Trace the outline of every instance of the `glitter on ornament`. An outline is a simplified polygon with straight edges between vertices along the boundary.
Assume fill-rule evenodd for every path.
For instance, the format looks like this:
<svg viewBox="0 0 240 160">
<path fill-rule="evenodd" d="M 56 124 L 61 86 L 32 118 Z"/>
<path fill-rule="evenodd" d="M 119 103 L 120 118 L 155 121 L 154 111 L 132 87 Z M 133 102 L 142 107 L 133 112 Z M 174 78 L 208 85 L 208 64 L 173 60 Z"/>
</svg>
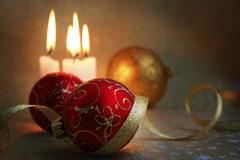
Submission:
<svg viewBox="0 0 240 160">
<path fill-rule="evenodd" d="M 137 129 L 141 119 L 146 111 L 147 103 L 144 103 L 145 107 L 143 107 L 140 105 L 142 109 L 138 109 L 134 106 L 138 105 L 139 101 L 135 99 L 135 96 L 131 93 L 129 89 L 122 84 L 114 80 L 108 79 L 95 79 L 84 83 L 74 90 L 66 103 L 63 118 L 64 128 L 67 135 L 76 146 L 82 150 L 89 153 L 96 152 L 96 154 L 110 154 L 117 151 L 128 143 L 133 137 Z M 108 150 L 106 151 L 100 151 L 102 150 Z"/>
<path fill-rule="evenodd" d="M 82 81 L 77 77 L 71 74 L 60 72 L 56 72 L 58 73 L 54 73 L 48 74 L 40 79 L 34 86 L 31 91 L 29 98 L 29 104 L 42 105 L 47 106 L 53 109 L 62 116 L 63 114 L 64 106 L 67 99 L 71 93 L 76 87 L 82 83 Z M 51 132 L 51 124 L 49 121 L 41 112 L 34 108 L 30 108 L 30 111 L 31 115 L 35 121 L 40 127 L 49 132 Z"/>
<path fill-rule="evenodd" d="M 150 106 L 155 104 L 164 94 L 167 82 L 167 79 L 173 76 L 173 72 L 171 67 L 165 67 L 163 63 L 155 53 L 151 50 L 146 48 L 140 47 L 129 47 L 121 50 L 114 55 L 111 59 L 108 65 L 107 72 L 107 77 L 118 81 L 125 85 L 136 95 L 148 97 Z"/>
</svg>

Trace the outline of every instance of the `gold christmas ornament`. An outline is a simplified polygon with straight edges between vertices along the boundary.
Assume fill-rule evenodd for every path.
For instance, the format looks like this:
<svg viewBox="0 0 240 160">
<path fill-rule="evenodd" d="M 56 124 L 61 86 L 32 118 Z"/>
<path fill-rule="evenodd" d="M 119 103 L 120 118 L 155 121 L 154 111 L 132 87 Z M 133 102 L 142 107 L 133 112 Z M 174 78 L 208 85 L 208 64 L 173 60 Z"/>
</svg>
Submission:
<svg viewBox="0 0 240 160">
<path fill-rule="evenodd" d="M 144 96 L 149 98 L 149 106 L 154 105 L 164 94 L 166 86 L 167 79 L 173 76 L 172 67 L 165 67 L 164 65 L 157 55 L 151 50 L 143 47 L 133 46 L 134 47 L 129 47 L 121 50 L 114 55 L 111 59 L 108 65 L 107 72 L 107 78 L 114 79 L 122 83 L 128 87 L 135 95 L 139 95 Z"/>
</svg>

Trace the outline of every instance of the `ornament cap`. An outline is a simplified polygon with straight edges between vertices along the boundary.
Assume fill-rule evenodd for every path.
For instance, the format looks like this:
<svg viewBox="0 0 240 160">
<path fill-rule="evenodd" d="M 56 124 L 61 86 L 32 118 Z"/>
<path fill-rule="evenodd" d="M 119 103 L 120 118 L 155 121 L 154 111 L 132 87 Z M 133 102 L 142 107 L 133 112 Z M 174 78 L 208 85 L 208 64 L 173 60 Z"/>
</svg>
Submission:
<svg viewBox="0 0 240 160">
<path fill-rule="evenodd" d="M 60 127 L 62 127 L 62 121 L 61 123 L 62 117 L 59 118 L 51 122 L 52 131 L 54 136 L 59 139 L 62 139 L 66 137 L 65 135 L 64 137 L 64 130 Z"/>
</svg>

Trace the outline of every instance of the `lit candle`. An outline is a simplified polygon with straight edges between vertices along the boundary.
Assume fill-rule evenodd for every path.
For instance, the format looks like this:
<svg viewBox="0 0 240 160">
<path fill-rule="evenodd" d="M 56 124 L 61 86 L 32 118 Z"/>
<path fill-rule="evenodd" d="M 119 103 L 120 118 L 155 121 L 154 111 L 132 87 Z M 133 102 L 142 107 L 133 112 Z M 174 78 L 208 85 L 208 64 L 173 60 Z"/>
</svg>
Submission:
<svg viewBox="0 0 240 160">
<path fill-rule="evenodd" d="M 94 57 L 86 57 L 89 53 L 89 38 L 88 29 L 84 29 L 83 36 L 87 35 L 87 38 L 83 38 L 83 51 L 85 55 L 86 56 L 82 59 L 77 58 L 80 56 L 81 50 L 80 40 L 79 25 L 77 15 L 78 14 L 74 13 L 73 20 L 73 27 L 69 26 L 68 30 L 67 39 L 67 51 L 71 56 L 73 58 L 67 58 L 63 59 L 62 63 L 63 69 L 64 72 L 68 72 L 73 74 L 80 78 L 81 80 L 86 81 L 91 79 L 96 78 L 96 58 Z"/>
<path fill-rule="evenodd" d="M 51 58 L 51 54 L 55 48 L 56 38 L 56 26 L 54 10 L 51 10 L 49 18 L 47 34 L 47 41 L 46 46 L 48 53 L 48 55 L 46 56 L 40 56 L 39 60 L 40 68 L 40 73 L 41 77 L 44 76 L 49 73 L 55 72 L 59 72 L 60 68 L 60 65 L 58 61 Z"/>
<path fill-rule="evenodd" d="M 82 61 L 82 62 L 84 66 L 84 76 L 86 81 L 92 79 L 96 78 L 96 58 L 94 57 L 89 57 L 90 49 L 90 44 L 88 28 L 86 24 L 83 25 L 82 41 L 83 53 L 84 57 Z"/>
</svg>

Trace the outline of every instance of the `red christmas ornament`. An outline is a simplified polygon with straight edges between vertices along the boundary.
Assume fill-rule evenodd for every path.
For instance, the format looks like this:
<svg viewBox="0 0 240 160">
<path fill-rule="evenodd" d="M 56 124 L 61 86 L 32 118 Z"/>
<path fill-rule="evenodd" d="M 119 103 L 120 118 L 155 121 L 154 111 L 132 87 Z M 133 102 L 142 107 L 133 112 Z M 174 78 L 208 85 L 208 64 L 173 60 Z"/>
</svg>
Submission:
<svg viewBox="0 0 240 160">
<path fill-rule="evenodd" d="M 84 83 L 74 90 L 67 101 L 64 110 L 64 114 L 63 118 L 64 128 L 67 135 L 76 146 L 82 150 L 88 152 L 93 152 L 103 148 L 107 144 L 116 142 L 111 142 L 114 137 L 117 144 L 112 146 L 116 146 L 115 150 L 117 151 L 129 142 L 132 138 L 136 132 L 137 128 L 132 125 L 132 121 L 126 122 L 134 106 L 135 102 L 135 98 L 133 94 L 122 84 L 114 80 L 108 79 L 96 79 Z M 95 154 L 109 154 L 116 151 L 110 151 L 108 152 L 102 151 L 98 151 L 100 152 Z M 125 127 L 131 127 L 126 130 L 125 129 L 125 133 L 119 133 L 124 131 L 121 129 Z M 122 139 L 116 139 L 119 135 L 125 137 Z M 138 125 L 140 120 L 137 122 L 133 121 Z M 126 132 L 130 131 L 129 135 Z M 142 109 L 145 111 L 146 107 Z M 129 136 L 125 138 L 127 134 Z M 142 112 L 138 117 L 142 114 Z"/>
<path fill-rule="evenodd" d="M 40 105 L 48 106 L 49 107 L 53 109 L 62 116 L 63 116 L 64 107 L 65 103 L 69 96 L 77 86 L 81 84 L 82 82 L 79 78 L 71 74 L 60 72 L 56 73 L 54 73 L 48 74 L 40 79 L 34 86 L 31 91 L 29 98 L 29 104 Z M 41 112 L 34 108 L 30 108 L 30 112 L 32 117 L 39 126 L 45 130 L 52 133 L 51 124 L 47 118 Z"/>
</svg>

